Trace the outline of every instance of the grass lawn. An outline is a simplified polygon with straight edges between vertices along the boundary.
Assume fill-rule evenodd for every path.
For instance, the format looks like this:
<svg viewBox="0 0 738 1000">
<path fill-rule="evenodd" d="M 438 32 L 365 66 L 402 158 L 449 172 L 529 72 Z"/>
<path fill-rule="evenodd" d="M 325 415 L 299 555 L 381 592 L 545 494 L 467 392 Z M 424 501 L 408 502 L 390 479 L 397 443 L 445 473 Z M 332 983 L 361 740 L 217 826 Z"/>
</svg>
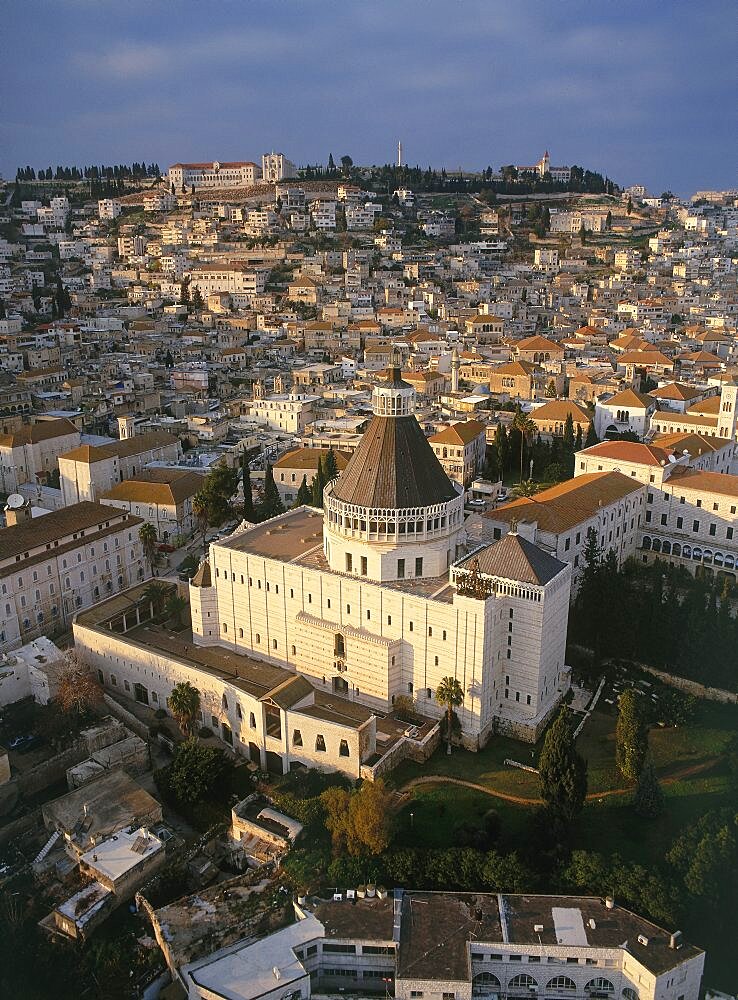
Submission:
<svg viewBox="0 0 738 1000">
<path fill-rule="evenodd" d="M 457 749 L 449 756 L 442 745 L 425 765 L 404 761 L 387 780 L 397 789 L 414 778 L 430 775 L 448 776 L 481 784 L 493 791 L 525 798 L 538 798 L 538 776 L 503 764 L 506 757 L 536 767 L 542 741 L 534 746 L 502 736 L 494 736 L 482 751 L 474 753 Z M 721 756 L 730 740 L 738 733 L 738 707 L 700 701 L 693 719 L 686 726 L 666 728 L 654 727 L 650 730 L 649 740 L 659 777 L 669 782 L 688 768 L 701 768 L 697 774 L 677 779 L 677 785 L 693 786 L 706 773 L 704 768 Z M 615 766 L 615 712 L 597 709 L 589 718 L 577 741 L 578 750 L 588 761 L 589 793 L 604 792 L 623 787 L 623 781 Z"/>
</svg>

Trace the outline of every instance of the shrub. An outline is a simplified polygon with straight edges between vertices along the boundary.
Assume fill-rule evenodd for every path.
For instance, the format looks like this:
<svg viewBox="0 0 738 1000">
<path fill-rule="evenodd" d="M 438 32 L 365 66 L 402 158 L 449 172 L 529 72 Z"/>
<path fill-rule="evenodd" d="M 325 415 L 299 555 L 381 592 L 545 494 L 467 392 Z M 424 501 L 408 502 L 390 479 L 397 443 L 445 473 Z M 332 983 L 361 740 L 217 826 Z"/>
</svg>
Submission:
<svg viewBox="0 0 738 1000">
<path fill-rule="evenodd" d="M 212 729 L 206 726 L 202 726 L 198 731 L 199 737 L 204 739 L 212 737 L 214 736 Z"/>
<path fill-rule="evenodd" d="M 154 713 L 154 718 L 161 720 L 166 718 L 167 714 L 165 710 L 159 707 Z"/>
</svg>

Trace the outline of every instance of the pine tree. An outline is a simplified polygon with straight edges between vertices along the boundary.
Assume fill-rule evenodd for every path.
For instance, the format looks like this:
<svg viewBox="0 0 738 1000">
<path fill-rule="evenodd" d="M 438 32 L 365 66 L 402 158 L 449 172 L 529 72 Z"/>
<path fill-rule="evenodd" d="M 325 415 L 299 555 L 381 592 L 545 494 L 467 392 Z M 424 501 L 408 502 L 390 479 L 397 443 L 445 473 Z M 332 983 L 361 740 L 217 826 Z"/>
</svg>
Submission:
<svg viewBox="0 0 738 1000">
<path fill-rule="evenodd" d="M 587 767 L 586 762 L 577 751 L 574 740 L 571 713 L 567 706 L 563 706 L 552 724 L 547 731 L 539 761 L 539 772 L 542 798 L 554 816 L 567 823 L 572 822 L 583 808 L 587 790 Z"/>
<path fill-rule="evenodd" d="M 664 795 L 656 775 L 651 755 L 647 754 L 638 779 L 638 783 L 633 798 L 633 807 L 637 815 L 647 819 L 654 819 L 664 811 Z"/>
<path fill-rule="evenodd" d="M 574 447 L 575 452 L 576 452 L 582 449 L 583 443 L 582 431 L 581 424 L 578 424 Z"/>
<path fill-rule="evenodd" d="M 6 309 L 4 299 L 0 296 L 0 319 L 6 319 Z"/>
<path fill-rule="evenodd" d="M 647 721 L 645 715 L 642 695 L 629 688 L 621 694 L 618 707 L 618 717 L 616 729 L 616 763 L 622 775 L 628 780 L 636 781 L 641 773 L 648 750 Z"/>
<path fill-rule="evenodd" d="M 589 425 L 584 443 L 584 447 L 587 448 L 599 443 L 599 439 L 595 430 L 594 421 L 592 420 Z"/>
<path fill-rule="evenodd" d="M 510 447 L 508 435 L 504 424 L 499 423 L 495 432 L 495 444 L 497 448 L 501 479 L 508 467 L 510 458 Z"/>
<path fill-rule="evenodd" d="M 273 474 L 272 466 L 268 464 L 266 472 L 264 486 L 264 498 L 259 511 L 259 520 L 264 521 L 277 516 L 283 513 L 285 509 L 275 482 Z"/>
<path fill-rule="evenodd" d="M 242 458 L 242 483 L 244 499 L 243 510 L 243 518 L 250 522 L 256 522 L 256 517 L 253 502 L 249 464 L 245 453 Z"/>
<path fill-rule="evenodd" d="M 322 457 L 319 457 L 317 468 L 312 481 L 312 506 L 319 508 L 323 508 L 323 491 L 326 484 L 324 474 Z"/>
<path fill-rule="evenodd" d="M 296 508 L 307 505 L 311 505 L 312 501 L 312 493 L 310 488 L 307 484 L 306 475 L 303 475 L 302 481 L 298 490 L 295 506 Z"/>
</svg>

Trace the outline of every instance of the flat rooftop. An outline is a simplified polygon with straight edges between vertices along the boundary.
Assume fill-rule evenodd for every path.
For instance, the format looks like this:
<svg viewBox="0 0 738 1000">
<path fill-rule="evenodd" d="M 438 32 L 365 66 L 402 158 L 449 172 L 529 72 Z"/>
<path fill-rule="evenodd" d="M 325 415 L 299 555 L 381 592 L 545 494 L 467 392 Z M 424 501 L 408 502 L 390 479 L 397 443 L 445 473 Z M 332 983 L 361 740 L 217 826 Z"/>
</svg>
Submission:
<svg viewBox="0 0 738 1000">
<path fill-rule="evenodd" d="M 393 942 L 393 908 L 394 902 L 391 897 L 383 900 L 376 898 L 335 901 L 320 901 L 311 910 L 325 928 L 325 939 L 335 937 L 341 939 L 362 939 L 370 941 Z"/>
<path fill-rule="evenodd" d="M 323 552 L 323 518 L 321 513 L 311 508 L 302 507 L 282 516 L 218 541 L 217 546 L 281 561 L 300 565 L 341 576 L 356 578 L 351 574 L 342 574 L 331 569 Z M 391 581 L 381 585 L 409 593 L 450 603 L 456 590 L 449 582 L 448 574 L 440 577 Z M 380 585 L 375 581 L 366 580 L 370 584 Z"/>
<path fill-rule="evenodd" d="M 144 859 L 148 859 L 164 848 L 162 841 L 142 826 L 132 831 L 123 830 L 93 847 L 81 856 L 80 860 L 91 869 L 114 882 L 139 865 Z"/>
<path fill-rule="evenodd" d="M 291 984 L 310 979 L 294 949 L 300 949 L 310 942 L 323 936 L 321 924 L 310 913 L 305 918 L 255 942 L 239 942 L 187 967 L 184 971 L 185 979 L 191 979 L 197 987 L 225 1000 L 253 1000 L 278 989 L 287 991 Z"/>
</svg>

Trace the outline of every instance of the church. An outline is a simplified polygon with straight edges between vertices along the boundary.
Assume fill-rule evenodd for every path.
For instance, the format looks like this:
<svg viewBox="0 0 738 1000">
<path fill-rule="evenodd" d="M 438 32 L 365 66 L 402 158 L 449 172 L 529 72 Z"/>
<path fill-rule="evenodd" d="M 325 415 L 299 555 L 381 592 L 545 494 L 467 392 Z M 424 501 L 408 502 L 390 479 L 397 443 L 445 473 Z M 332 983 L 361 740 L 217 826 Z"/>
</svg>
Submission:
<svg viewBox="0 0 738 1000">
<path fill-rule="evenodd" d="M 374 777 L 389 767 L 390 748 L 407 738 L 423 740 L 403 723 L 395 734 L 391 728 L 393 706 L 401 695 L 404 710 L 411 701 L 422 733 L 435 731 L 445 709 L 434 700 L 440 680 L 451 675 L 462 685 L 463 703 L 456 709 L 463 746 L 479 750 L 496 731 L 535 742 L 570 686 L 565 651 L 572 568 L 518 533 L 515 526 L 495 542 L 465 523 L 463 487 L 449 479 L 415 417 L 415 391 L 393 366 L 373 391 L 373 418 L 340 477 L 324 488 L 324 510 L 303 506 L 256 525 L 244 522 L 233 534 L 214 542 L 189 585 L 191 633 L 177 640 L 149 625 L 139 597 L 131 592 L 129 609 L 102 603 L 75 621 L 75 642 L 107 688 L 162 709 L 174 684 L 187 679 L 202 693 L 202 719 L 238 751 L 278 771 L 300 765 L 338 768 L 355 777 Z"/>
<path fill-rule="evenodd" d="M 398 695 L 411 697 L 422 715 L 438 716 L 443 710 L 434 699 L 441 678 L 454 675 L 464 690 L 464 702 L 458 712 L 465 744 L 481 747 L 495 730 L 535 740 L 569 685 L 564 661 L 571 569 L 513 531 L 491 545 L 471 547 L 465 531 L 463 489 L 448 478 L 414 415 L 414 391 L 392 367 L 387 380 L 374 387 L 372 420 L 342 475 L 325 489 L 323 512 L 305 506 L 211 544 L 209 586 L 195 578 L 189 590 L 195 643 L 226 646 L 286 666 L 337 695 L 387 713 Z"/>
</svg>

